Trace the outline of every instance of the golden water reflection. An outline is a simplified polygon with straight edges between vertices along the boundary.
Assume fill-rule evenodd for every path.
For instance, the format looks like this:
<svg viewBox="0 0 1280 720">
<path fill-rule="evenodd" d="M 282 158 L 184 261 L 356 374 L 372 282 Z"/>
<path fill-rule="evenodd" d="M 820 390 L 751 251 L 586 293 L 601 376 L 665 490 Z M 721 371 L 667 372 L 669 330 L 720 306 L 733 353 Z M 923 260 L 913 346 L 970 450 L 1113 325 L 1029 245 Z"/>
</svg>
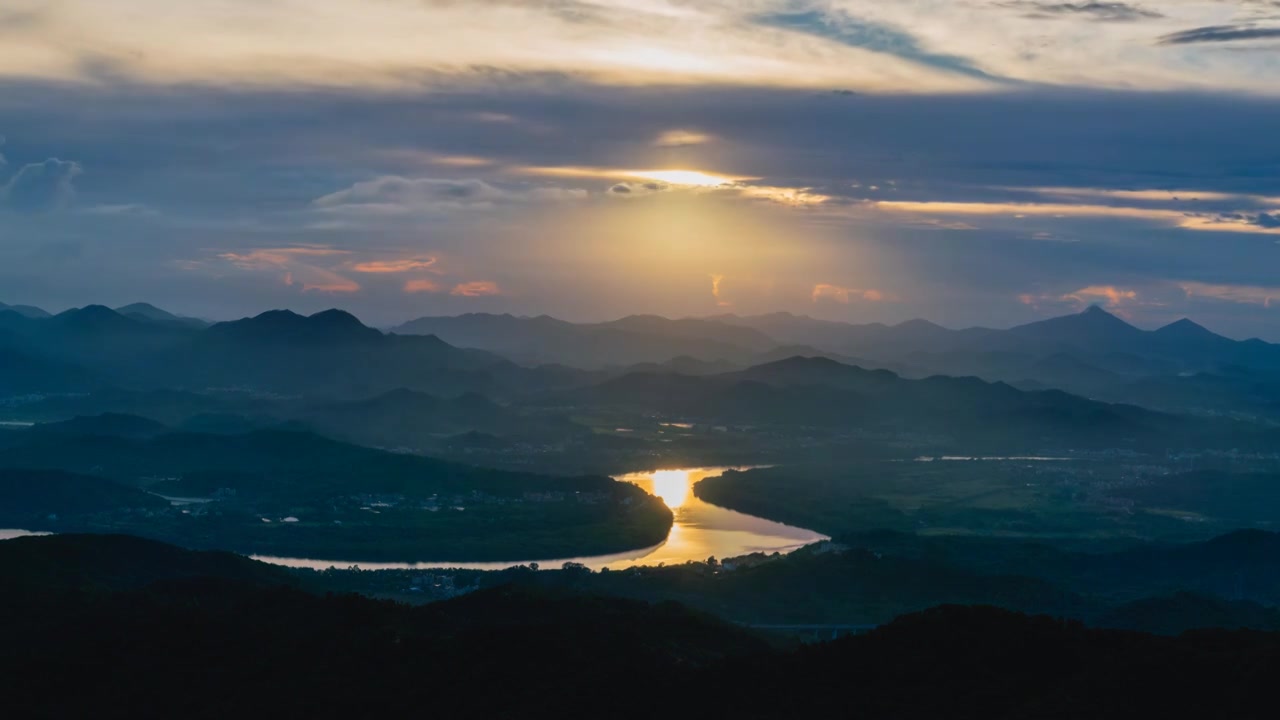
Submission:
<svg viewBox="0 0 1280 720">
<path fill-rule="evenodd" d="M 685 505 L 692 492 L 693 481 L 691 471 L 685 470 L 663 470 L 647 474 L 637 474 L 633 476 L 625 476 L 621 479 L 639 486 L 646 491 L 662 500 L 667 507 L 675 510 Z"/>
</svg>

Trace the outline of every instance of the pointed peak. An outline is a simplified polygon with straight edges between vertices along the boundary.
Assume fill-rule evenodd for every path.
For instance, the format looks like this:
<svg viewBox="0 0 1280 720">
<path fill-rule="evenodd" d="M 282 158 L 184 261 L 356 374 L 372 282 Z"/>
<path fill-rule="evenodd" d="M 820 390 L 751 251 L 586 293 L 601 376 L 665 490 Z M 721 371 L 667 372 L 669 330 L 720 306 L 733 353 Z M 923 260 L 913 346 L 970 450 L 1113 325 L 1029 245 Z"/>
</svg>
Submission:
<svg viewBox="0 0 1280 720">
<path fill-rule="evenodd" d="M 1186 318 L 1183 318 L 1153 331 L 1159 336 L 1175 338 L 1196 339 L 1215 339 L 1223 337 Z"/>
<path fill-rule="evenodd" d="M 105 306 L 99 305 L 89 305 L 81 308 L 74 308 L 58 314 L 54 318 L 57 322 L 67 325 L 73 325 L 82 327 L 101 326 L 109 323 L 120 324 L 134 324 L 134 321 Z"/>
<path fill-rule="evenodd" d="M 1156 332 L 1184 332 L 1188 331 L 1209 332 L 1206 328 L 1185 317 L 1170 323 L 1156 330 Z"/>
</svg>

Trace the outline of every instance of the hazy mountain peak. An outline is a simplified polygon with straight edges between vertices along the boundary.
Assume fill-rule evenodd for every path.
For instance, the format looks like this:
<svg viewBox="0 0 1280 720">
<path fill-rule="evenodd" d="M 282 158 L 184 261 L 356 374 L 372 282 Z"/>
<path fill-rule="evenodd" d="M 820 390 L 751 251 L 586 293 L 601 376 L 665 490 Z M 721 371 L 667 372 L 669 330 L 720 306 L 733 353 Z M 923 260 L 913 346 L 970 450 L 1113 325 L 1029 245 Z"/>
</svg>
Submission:
<svg viewBox="0 0 1280 720">
<path fill-rule="evenodd" d="M 115 312 L 125 316 L 132 316 L 154 321 L 177 322 L 184 321 L 181 317 L 145 302 L 138 302 L 116 308 Z"/>
<path fill-rule="evenodd" d="M 947 329 L 933 322 L 921 318 L 917 318 L 900 323 L 893 327 L 900 330 L 929 331 L 946 331 Z"/>
<path fill-rule="evenodd" d="M 1155 332 L 1161 335 L 1168 336 L 1188 338 L 1214 338 L 1221 337 L 1204 327 L 1186 318 L 1183 318 L 1157 329 Z"/>
<path fill-rule="evenodd" d="M 93 328 L 119 327 L 129 325 L 136 325 L 135 321 L 103 305 L 89 305 L 82 308 L 71 309 L 58 314 L 53 319 L 59 323 L 64 325 L 88 329 Z"/>
<path fill-rule="evenodd" d="M 1098 341 L 1108 338 L 1139 335 L 1142 331 L 1097 305 L 1092 305 L 1080 313 L 1048 319 L 1013 328 L 1012 332 L 1026 334 L 1042 334 L 1065 339 L 1085 339 L 1080 336 L 1087 336 L 1092 340 Z"/>
<path fill-rule="evenodd" d="M 307 318 L 313 323 L 321 323 L 335 327 L 344 326 L 365 328 L 364 324 L 357 318 L 348 312 L 338 309 L 330 309 L 313 314 Z"/>
<path fill-rule="evenodd" d="M 8 305 L 0 302 L 0 311 L 10 311 L 27 318 L 32 319 L 43 319 L 53 317 L 50 313 L 40 308 L 28 305 Z"/>
<path fill-rule="evenodd" d="M 289 310 L 273 310 L 264 312 L 254 317 L 215 325 L 211 330 L 218 333 L 269 340 L 292 341 L 315 341 L 360 340 L 383 336 L 378 330 L 365 326 L 354 316 L 342 310 L 331 309 L 308 316 L 304 316 Z"/>
</svg>

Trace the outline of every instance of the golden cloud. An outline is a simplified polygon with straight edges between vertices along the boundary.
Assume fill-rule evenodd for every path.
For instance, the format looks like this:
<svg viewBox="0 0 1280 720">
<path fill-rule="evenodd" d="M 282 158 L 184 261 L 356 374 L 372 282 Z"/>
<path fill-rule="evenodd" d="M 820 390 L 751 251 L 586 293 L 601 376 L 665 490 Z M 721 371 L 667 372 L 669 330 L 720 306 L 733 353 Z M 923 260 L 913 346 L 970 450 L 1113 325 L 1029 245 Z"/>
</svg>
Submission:
<svg viewBox="0 0 1280 720">
<path fill-rule="evenodd" d="M 429 279 L 417 279 L 407 281 L 403 287 L 403 291 L 410 294 L 419 293 L 433 293 L 440 292 L 444 289 L 434 281 Z"/>
<path fill-rule="evenodd" d="M 653 145 L 659 147 L 677 147 L 701 144 L 707 143 L 714 139 L 713 136 L 704 133 L 688 130 L 674 129 L 662 133 L 654 140 Z"/>
<path fill-rule="evenodd" d="M 493 296 L 500 295 L 501 291 L 497 283 L 490 281 L 470 281 L 455 285 L 450 291 L 450 295 L 469 297 L 474 297 Z"/>
<path fill-rule="evenodd" d="M 718 307 L 731 307 L 732 303 L 722 298 L 721 293 L 721 285 L 726 276 L 719 274 L 710 275 L 712 290 L 712 294 L 716 301 Z"/>
<path fill-rule="evenodd" d="M 854 300 L 861 300 L 869 302 L 882 302 L 895 300 L 894 296 L 877 289 L 863 289 L 847 287 L 824 283 L 814 285 L 811 294 L 811 301 L 816 302 L 824 300 L 847 304 Z"/>
<path fill-rule="evenodd" d="M 1116 307 L 1126 302 L 1136 300 L 1139 296 L 1135 290 L 1123 289 L 1107 285 L 1109 286 L 1088 286 L 1062 296 L 1064 300 L 1074 300 L 1081 303 L 1086 303 L 1098 300 L 1105 300 L 1108 306 Z"/>
<path fill-rule="evenodd" d="M 434 257 L 412 258 L 382 261 L 370 261 L 356 264 L 352 266 L 352 270 L 363 273 L 398 273 L 432 269 L 438 262 L 438 258 Z"/>
</svg>

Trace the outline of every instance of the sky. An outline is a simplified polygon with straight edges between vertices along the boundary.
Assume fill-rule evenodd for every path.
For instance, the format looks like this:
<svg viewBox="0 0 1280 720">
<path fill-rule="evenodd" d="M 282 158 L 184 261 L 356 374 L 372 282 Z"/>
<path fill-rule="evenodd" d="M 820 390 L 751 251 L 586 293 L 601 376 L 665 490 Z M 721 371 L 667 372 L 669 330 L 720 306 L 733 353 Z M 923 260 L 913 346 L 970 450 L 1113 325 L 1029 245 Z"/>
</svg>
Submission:
<svg viewBox="0 0 1280 720">
<path fill-rule="evenodd" d="M 0 302 L 49 308 L 147 301 L 183 314 L 222 320 L 282 307 L 306 313 L 340 306 L 381 327 L 424 315 L 498 311 L 593 322 L 638 313 L 688 316 L 785 311 L 853 322 L 929 319 L 949 326 L 1007 326 L 1100 305 L 1146 328 L 1187 316 L 1231 337 L 1280 340 L 1280 0 L 1146 0 L 1132 3 L 1034 0 L 253 0 L 4 0 L 0 15 Z"/>
</svg>

